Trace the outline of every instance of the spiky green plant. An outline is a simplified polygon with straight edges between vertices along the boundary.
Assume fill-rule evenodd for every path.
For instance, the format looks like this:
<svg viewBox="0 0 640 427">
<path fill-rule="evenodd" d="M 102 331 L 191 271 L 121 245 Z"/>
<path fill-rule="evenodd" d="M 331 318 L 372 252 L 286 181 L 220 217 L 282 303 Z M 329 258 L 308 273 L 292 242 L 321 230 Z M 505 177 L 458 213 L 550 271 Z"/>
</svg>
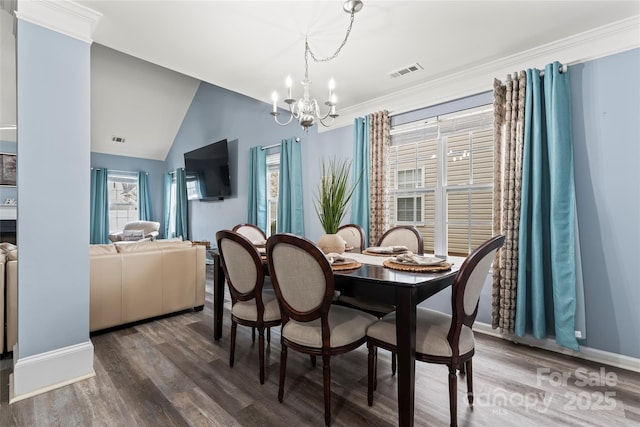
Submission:
<svg viewBox="0 0 640 427">
<path fill-rule="evenodd" d="M 351 161 L 347 160 L 339 161 L 334 158 L 327 163 L 323 161 L 322 166 L 322 174 L 316 198 L 315 208 L 325 233 L 330 234 L 335 234 L 344 216 L 346 208 L 352 196 L 360 177 L 351 184 L 349 182 L 349 177 L 351 165 Z"/>
</svg>

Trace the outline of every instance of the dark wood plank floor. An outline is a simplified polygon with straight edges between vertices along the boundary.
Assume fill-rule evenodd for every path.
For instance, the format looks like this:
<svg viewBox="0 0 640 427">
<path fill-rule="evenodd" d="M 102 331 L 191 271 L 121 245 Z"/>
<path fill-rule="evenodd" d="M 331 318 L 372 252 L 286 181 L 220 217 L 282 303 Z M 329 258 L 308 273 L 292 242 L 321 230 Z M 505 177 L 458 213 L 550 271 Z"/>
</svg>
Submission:
<svg viewBox="0 0 640 427">
<path fill-rule="evenodd" d="M 228 366 L 229 301 L 225 306 L 225 325 L 223 339 L 213 342 L 211 287 L 209 280 L 205 309 L 200 312 L 189 312 L 93 336 L 95 377 L 8 405 L 8 377 L 11 371 L 11 358 L 5 358 L 0 365 L 0 426 L 323 426 L 322 368 L 311 368 L 309 358 L 290 350 L 284 402 L 278 404 L 279 332 L 274 328 L 266 357 L 266 382 L 261 386 L 258 379 L 257 343 L 252 345 L 250 329 L 239 326 L 235 368 Z M 460 426 L 640 426 L 640 374 L 597 364 L 477 334 L 477 348 L 474 360 L 474 380 L 475 402 L 472 409 L 466 402 L 466 382 L 460 377 L 458 391 L 458 418 Z M 390 375 L 390 353 L 380 350 L 378 388 L 372 408 L 366 404 L 366 349 L 363 345 L 359 350 L 332 359 L 332 385 L 333 426 L 392 426 L 397 424 L 396 379 Z M 415 424 L 419 426 L 443 426 L 449 423 L 446 367 L 418 362 L 416 368 L 416 405 Z"/>
</svg>

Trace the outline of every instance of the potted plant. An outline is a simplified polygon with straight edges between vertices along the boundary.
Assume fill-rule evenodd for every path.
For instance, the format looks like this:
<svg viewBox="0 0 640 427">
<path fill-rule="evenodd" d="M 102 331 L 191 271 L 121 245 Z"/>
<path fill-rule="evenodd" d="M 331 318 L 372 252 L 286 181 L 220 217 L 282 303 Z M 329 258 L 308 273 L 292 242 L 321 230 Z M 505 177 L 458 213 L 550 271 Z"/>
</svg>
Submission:
<svg viewBox="0 0 640 427">
<path fill-rule="evenodd" d="M 346 208 L 353 194 L 359 178 L 350 184 L 349 177 L 351 162 L 347 160 L 341 161 L 333 159 L 327 163 L 323 162 L 322 167 L 322 174 L 316 198 L 315 208 L 322 226 L 326 234 L 319 239 L 318 246 L 326 253 L 336 252 L 341 254 L 345 249 L 345 243 L 343 239 L 336 234 L 345 213 Z"/>
</svg>

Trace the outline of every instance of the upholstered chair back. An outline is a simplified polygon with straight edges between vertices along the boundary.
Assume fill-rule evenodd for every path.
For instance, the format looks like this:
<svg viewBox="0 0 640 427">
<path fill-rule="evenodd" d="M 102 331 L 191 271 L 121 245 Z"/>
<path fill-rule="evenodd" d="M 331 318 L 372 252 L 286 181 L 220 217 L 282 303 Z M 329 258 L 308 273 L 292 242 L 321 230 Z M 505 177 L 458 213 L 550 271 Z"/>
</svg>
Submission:
<svg viewBox="0 0 640 427">
<path fill-rule="evenodd" d="M 134 221 L 126 224 L 123 228 L 123 230 L 144 230 L 144 237 L 149 237 L 153 232 L 157 232 L 159 230 L 160 224 L 159 222 L 151 221 Z"/>
<path fill-rule="evenodd" d="M 412 252 L 418 254 L 424 254 L 424 246 L 423 239 L 419 231 L 414 226 L 397 226 L 386 231 L 377 242 L 376 246 L 405 246 Z"/>
<path fill-rule="evenodd" d="M 248 238 L 252 242 L 257 242 L 266 241 L 266 236 L 264 232 L 258 227 L 254 225 L 250 224 L 237 224 L 232 230 Z"/>
<path fill-rule="evenodd" d="M 320 249 L 313 243 L 303 238 L 289 234 L 277 234 L 270 237 L 267 243 L 267 256 L 270 274 L 281 308 L 289 318 L 300 321 L 309 321 L 321 316 L 323 307 L 328 311 L 334 291 L 333 273 L 330 264 Z"/>
<path fill-rule="evenodd" d="M 345 241 L 347 246 L 353 247 L 355 251 L 360 251 L 364 249 L 364 232 L 361 226 L 354 224 L 349 224 L 341 226 L 337 231 L 337 234 Z"/>
<path fill-rule="evenodd" d="M 452 307 L 453 317 L 449 334 L 450 338 L 459 335 L 462 324 L 471 327 L 475 319 L 477 312 L 477 308 L 482 288 L 487 278 L 488 273 L 497 251 L 504 245 L 505 236 L 499 235 L 488 240 L 467 257 L 461 266 L 453 286 L 452 299 Z"/>
<path fill-rule="evenodd" d="M 228 230 L 223 230 L 216 233 L 216 237 L 223 267 L 233 302 L 240 300 L 246 301 L 255 297 L 255 296 L 258 287 L 261 292 L 264 276 L 260 255 L 256 247 L 245 237 L 235 232 Z"/>
</svg>

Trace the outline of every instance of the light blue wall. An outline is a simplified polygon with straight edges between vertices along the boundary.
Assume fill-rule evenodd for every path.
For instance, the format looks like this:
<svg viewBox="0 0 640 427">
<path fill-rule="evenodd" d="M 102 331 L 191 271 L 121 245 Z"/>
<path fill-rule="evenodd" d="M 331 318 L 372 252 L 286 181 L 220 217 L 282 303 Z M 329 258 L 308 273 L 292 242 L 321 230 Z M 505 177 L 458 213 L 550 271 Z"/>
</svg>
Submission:
<svg viewBox="0 0 640 427">
<path fill-rule="evenodd" d="M 570 67 L 576 191 L 577 207 L 583 262 L 587 331 L 586 346 L 640 358 L 640 281 L 637 276 L 640 258 L 640 48 Z"/>
<path fill-rule="evenodd" d="M 92 152 L 90 157 L 91 159 L 91 168 L 105 168 L 113 170 L 132 172 L 138 172 L 143 171 L 148 173 L 150 195 L 151 207 L 151 220 L 161 222 L 160 230 L 163 230 L 163 175 L 166 169 L 164 161 L 113 155 Z"/>
<path fill-rule="evenodd" d="M 7 198 L 17 200 L 17 188 L 8 186 L 0 186 L 0 204 L 4 203 Z M 16 153 L 17 148 L 16 146 L 16 142 L 12 141 L 8 141 L 0 140 L 0 153 Z"/>
<path fill-rule="evenodd" d="M 90 44 L 18 19 L 17 56 L 18 142 L 18 218 L 17 225 L 19 254 L 18 325 L 19 359 L 89 341 L 89 257 L 90 145 Z"/>
<path fill-rule="evenodd" d="M 173 170 L 184 166 L 184 153 L 225 138 L 229 141 L 229 149 L 232 196 L 226 198 L 222 201 L 207 202 L 201 201 L 188 201 L 190 235 L 190 239 L 215 241 L 215 234 L 218 230 L 231 227 L 247 220 L 248 152 L 250 147 L 279 144 L 283 138 L 300 137 L 302 145 L 302 157 L 306 158 L 310 140 L 314 138 L 315 134 L 306 135 L 300 127 L 293 124 L 285 127 L 277 126 L 269 113 L 272 109 L 269 105 L 213 85 L 202 82 L 195 95 L 166 160 L 166 170 Z"/>
</svg>

